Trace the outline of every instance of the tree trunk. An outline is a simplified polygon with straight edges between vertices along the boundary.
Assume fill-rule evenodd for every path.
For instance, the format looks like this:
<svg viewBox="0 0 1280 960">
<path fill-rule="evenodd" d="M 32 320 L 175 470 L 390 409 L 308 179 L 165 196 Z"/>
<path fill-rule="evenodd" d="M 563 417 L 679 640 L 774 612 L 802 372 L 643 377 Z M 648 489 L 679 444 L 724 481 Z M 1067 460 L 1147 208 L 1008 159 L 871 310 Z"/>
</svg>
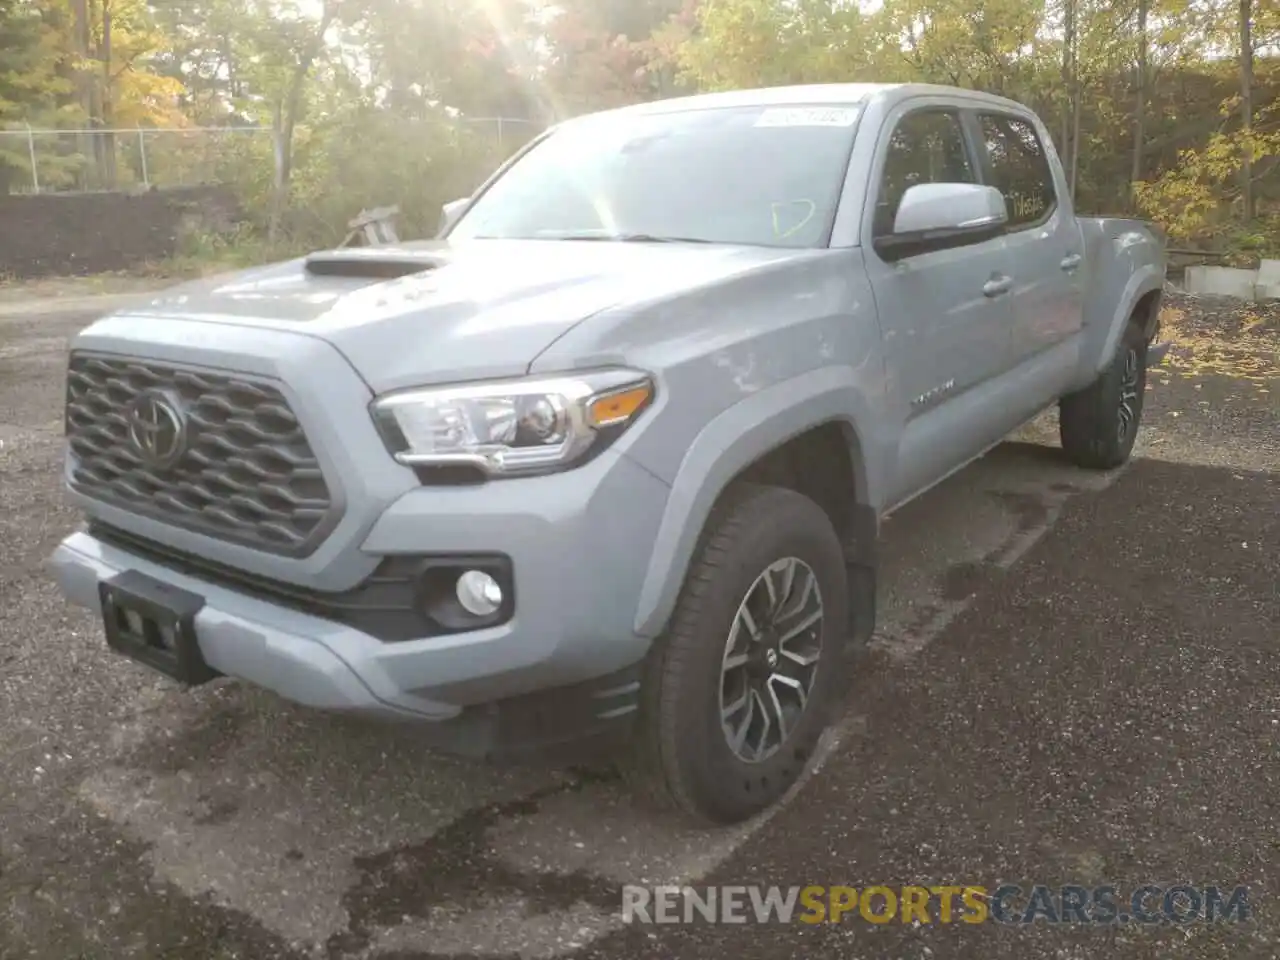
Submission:
<svg viewBox="0 0 1280 960">
<path fill-rule="evenodd" d="M 275 144 L 275 175 L 269 211 L 268 238 L 271 243 L 279 238 L 282 219 L 288 204 L 292 166 L 292 137 L 301 112 L 303 91 L 308 74 L 324 43 L 324 36 L 333 20 L 334 16 L 330 2 L 326 2 L 313 41 L 303 53 L 292 75 L 285 96 L 276 103 L 273 121 L 273 133 Z"/>
<path fill-rule="evenodd" d="M 1080 94 L 1079 78 L 1077 73 L 1073 68 L 1072 116 L 1071 155 L 1069 176 L 1070 180 L 1070 195 L 1074 206 L 1076 200 L 1080 134 L 1082 98 Z"/>
<path fill-rule="evenodd" d="M 81 59 L 87 59 L 90 53 L 90 30 L 87 0 L 71 0 L 74 20 L 74 51 Z M 87 79 L 83 71 L 77 66 L 76 73 L 76 82 L 80 105 L 87 115 L 89 111 L 89 96 Z"/>
<path fill-rule="evenodd" d="M 241 94 L 240 84 L 236 61 L 234 56 L 229 38 L 222 38 L 221 54 L 222 64 L 226 67 L 227 87 L 229 96 L 234 99 L 240 98 Z"/>
<path fill-rule="evenodd" d="M 1133 205 L 1133 184 L 1143 179 L 1144 156 L 1145 116 L 1148 94 L 1148 0 L 1138 0 L 1137 25 L 1138 37 L 1136 91 L 1134 105 L 1134 135 L 1130 175 L 1130 201 Z"/>
<path fill-rule="evenodd" d="M 1256 214 L 1256 199 L 1253 187 L 1252 164 L 1252 120 L 1253 53 L 1252 26 L 1252 0 L 1239 0 L 1240 36 L 1240 78 L 1243 149 L 1241 177 L 1243 216 L 1246 225 L 1252 222 Z"/>
<path fill-rule="evenodd" d="M 112 61 L 111 38 L 112 21 L 111 0 L 102 0 L 102 36 L 100 52 L 102 68 L 101 117 L 103 131 L 101 135 L 101 145 L 103 184 L 107 189 L 114 189 L 117 180 L 115 139 L 113 128 L 112 86 L 111 65 Z"/>
<path fill-rule="evenodd" d="M 1077 87 L 1077 61 L 1076 57 L 1077 37 L 1077 0 L 1063 0 L 1064 32 L 1062 70 L 1062 86 L 1066 100 L 1062 113 L 1061 155 L 1064 163 L 1070 162 L 1069 158 L 1073 156 L 1073 136 L 1078 127 L 1076 117 L 1079 95 Z M 1070 180 L 1074 183 L 1074 162 L 1069 173 Z"/>
<path fill-rule="evenodd" d="M 74 23 L 74 52 L 81 62 L 87 61 L 92 53 L 90 10 L 87 0 L 72 0 Z M 74 70 L 77 102 L 83 112 L 84 120 L 78 126 L 91 127 L 93 118 L 93 103 L 92 86 L 94 82 L 94 77 L 78 63 Z M 76 150 L 84 159 L 94 158 L 96 164 L 96 149 L 93 133 L 82 133 L 77 135 L 79 142 Z M 90 187 L 89 167 L 81 167 L 78 178 L 80 187 Z"/>
<path fill-rule="evenodd" d="M 86 70 L 88 89 L 88 114 L 93 163 L 92 187 L 103 188 L 106 184 L 106 165 L 103 147 L 103 126 L 101 77 L 92 71 Z M 89 60 L 100 60 L 100 47 L 94 35 L 94 29 L 98 21 L 98 9 L 95 0 L 86 0 L 88 28 L 87 47 Z"/>
<path fill-rule="evenodd" d="M 286 158 L 287 148 L 283 137 L 282 104 L 278 102 L 274 106 L 272 122 L 273 166 L 273 177 L 268 220 L 268 242 L 273 244 L 277 241 L 287 195 L 288 186 L 286 171 L 287 163 Z"/>
</svg>

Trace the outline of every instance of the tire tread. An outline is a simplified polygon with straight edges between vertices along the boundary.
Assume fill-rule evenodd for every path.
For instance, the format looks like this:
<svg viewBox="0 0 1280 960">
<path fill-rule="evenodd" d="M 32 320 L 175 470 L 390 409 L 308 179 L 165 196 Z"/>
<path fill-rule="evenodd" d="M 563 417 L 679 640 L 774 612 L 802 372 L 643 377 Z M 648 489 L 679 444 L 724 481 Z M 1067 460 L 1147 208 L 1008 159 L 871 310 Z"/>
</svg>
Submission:
<svg viewBox="0 0 1280 960">
<path fill-rule="evenodd" d="M 721 821 L 705 812 L 678 760 L 681 752 L 680 702 L 686 684 L 695 673 L 694 660 L 699 652 L 698 620 L 717 576 L 730 563 L 736 546 L 745 538 L 751 524 L 785 506 L 791 506 L 800 495 L 789 489 L 742 482 L 732 485 L 713 508 L 687 574 L 668 628 L 656 642 L 647 660 L 641 685 L 639 714 L 632 754 L 625 766 L 628 781 L 646 806 L 704 825 Z"/>
<path fill-rule="evenodd" d="M 1128 459 L 1139 428 L 1146 372 L 1140 369 L 1138 423 L 1134 426 L 1134 438 L 1123 444 L 1117 440 L 1115 425 L 1117 395 L 1122 375 L 1124 354 L 1130 346 L 1138 348 L 1140 368 L 1145 367 L 1146 340 L 1141 330 L 1131 322 L 1123 335 L 1116 357 L 1088 387 L 1064 397 L 1059 401 L 1059 432 L 1062 448 L 1074 463 L 1086 469 L 1107 470 L 1121 466 Z"/>
</svg>

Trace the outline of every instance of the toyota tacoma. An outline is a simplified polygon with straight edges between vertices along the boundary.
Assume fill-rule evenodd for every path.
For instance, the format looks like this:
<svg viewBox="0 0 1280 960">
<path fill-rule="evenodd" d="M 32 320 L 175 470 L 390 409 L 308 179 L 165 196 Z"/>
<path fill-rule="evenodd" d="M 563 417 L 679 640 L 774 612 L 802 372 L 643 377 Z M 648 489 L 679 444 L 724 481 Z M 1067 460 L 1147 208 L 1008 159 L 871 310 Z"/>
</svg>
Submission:
<svg viewBox="0 0 1280 960">
<path fill-rule="evenodd" d="M 1130 456 L 1142 412 L 1147 368 L 1165 348 L 1156 341 L 1165 270 L 1162 240 L 1138 220 L 1078 217 L 1047 127 L 1024 105 L 974 91 L 922 85 L 817 85 L 719 93 L 645 104 L 569 120 L 538 136 L 466 199 L 447 206 L 435 240 L 339 250 L 180 286 L 92 323 L 71 344 L 66 392 L 67 486 L 87 522 L 58 546 L 52 563 L 67 598 L 100 612 L 109 646 L 188 685 L 231 676 L 316 708 L 422 721 L 429 742 L 463 754 L 500 758 L 606 738 L 643 794 L 703 823 L 737 822 L 775 803 L 807 766 L 875 625 L 877 527 L 888 514 L 989 450 L 1020 425 L 1056 404 L 1064 453 L 1083 469 L 1116 469 Z"/>
</svg>

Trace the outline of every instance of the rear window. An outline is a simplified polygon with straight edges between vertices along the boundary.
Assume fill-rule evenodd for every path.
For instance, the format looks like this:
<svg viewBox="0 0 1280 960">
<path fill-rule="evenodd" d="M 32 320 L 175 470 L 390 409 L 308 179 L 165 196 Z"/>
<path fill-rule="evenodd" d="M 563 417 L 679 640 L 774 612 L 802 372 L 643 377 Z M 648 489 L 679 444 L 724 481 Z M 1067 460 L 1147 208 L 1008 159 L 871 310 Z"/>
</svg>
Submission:
<svg viewBox="0 0 1280 960">
<path fill-rule="evenodd" d="M 979 117 L 992 174 L 992 184 L 1003 192 L 1008 210 L 1010 227 L 1014 229 L 1031 226 L 1046 220 L 1058 203 L 1051 168 L 1043 145 L 1033 125 L 1020 118 L 1003 114 L 982 113 Z"/>
</svg>

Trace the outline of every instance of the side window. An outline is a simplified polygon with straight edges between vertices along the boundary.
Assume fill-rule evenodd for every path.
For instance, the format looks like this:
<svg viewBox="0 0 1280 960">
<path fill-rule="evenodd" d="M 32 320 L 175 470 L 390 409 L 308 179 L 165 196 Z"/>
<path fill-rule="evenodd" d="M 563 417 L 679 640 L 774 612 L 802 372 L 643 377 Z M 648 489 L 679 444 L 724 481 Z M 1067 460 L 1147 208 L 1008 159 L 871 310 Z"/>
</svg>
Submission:
<svg viewBox="0 0 1280 960">
<path fill-rule="evenodd" d="M 890 235 L 899 205 L 907 189 L 917 184 L 951 182 L 973 183 L 977 182 L 968 154 L 958 112 L 940 109 L 924 109 L 907 114 L 899 120 L 891 135 L 878 193 L 872 234 L 877 237 Z"/>
<path fill-rule="evenodd" d="M 992 172 L 992 184 L 1004 194 L 1008 211 L 1010 229 L 1016 229 L 1042 221 L 1052 212 L 1057 202 L 1052 172 L 1043 146 L 1032 124 L 1022 119 L 1002 114 L 980 114 L 980 121 Z"/>
</svg>

